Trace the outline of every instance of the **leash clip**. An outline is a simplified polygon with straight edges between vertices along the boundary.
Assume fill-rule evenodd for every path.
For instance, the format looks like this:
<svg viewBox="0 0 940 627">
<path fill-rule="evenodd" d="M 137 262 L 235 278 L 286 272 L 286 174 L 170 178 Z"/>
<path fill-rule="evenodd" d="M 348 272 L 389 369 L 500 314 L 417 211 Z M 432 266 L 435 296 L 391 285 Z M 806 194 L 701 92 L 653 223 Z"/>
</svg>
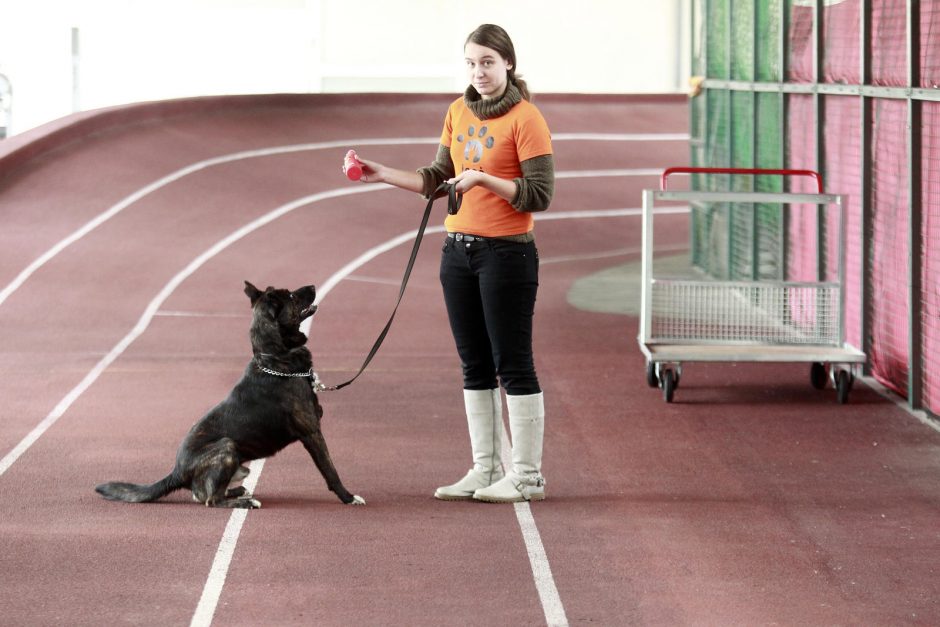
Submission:
<svg viewBox="0 0 940 627">
<path fill-rule="evenodd" d="M 311 385 L 314 393 L 318 393 L 328 391 L 334 391 L 338 388 L 335 386 L 328 386 L 322 383 L 317 373 L 311 370 L 310 375 L 311 381 Z"/>
</svg>

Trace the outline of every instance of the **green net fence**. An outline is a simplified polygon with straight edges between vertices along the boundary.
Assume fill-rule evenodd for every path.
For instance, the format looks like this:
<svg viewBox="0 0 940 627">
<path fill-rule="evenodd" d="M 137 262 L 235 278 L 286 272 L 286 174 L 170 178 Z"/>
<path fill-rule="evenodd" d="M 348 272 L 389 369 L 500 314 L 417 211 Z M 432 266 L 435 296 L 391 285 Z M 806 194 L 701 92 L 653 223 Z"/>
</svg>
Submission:
<svg viewBox="0 0 940 627">
<path fill-rule="evenodd" d="M 690 100 L 692 166 L 814 170 L 822 173 L 826 192 L 842 194 L 848 198 L 845 278 L 846 340 L 868 353 L 870 373 L 919 407 L 940 414 L 940 317 L 938 311 L 940 275 L 940 183 L 940 133 L 936 130 L 940 112 L 940 0 L 868 0 L 693 0 L 692 73 L 703 80 L 701 92 Z M 830 279 L 837 260 L 830 258 L 838 234 L 829 218 L 794 210 L 785 222 L 779 205 L 743 204 L 692 207 L 690 253 L 694 266 L 714 278 L 732 280 L 811 280 L 818 276 Z M 693 175 L 692 189 L 710 191 L 738 190 L 763 192 L 816 191 L 806 182 L 774 176 Z M 799 248 L 811 240 L 820 258 L 807 260 Z"/>
<path fill-rule="evenodd" d="M 777 93 L 708 89 L 692 102 L 692 164 L 704 167 L 781 168 L 783 164 L 783 98 Z M 778 278 L 783 275 L 783 229 L 779 207 L 756 204 L 693 207 L 692 261 L 696 266 L 714 277 L 735 280 Z M 693 69 L 705 71 L 707 77 L 739 81 L 778 80 L 782 71 L 780 40 L 780 0 L 757 2 L 737 0 L 708 1 L 694 47 L 699 53 L 693 61 Z M 716 191 L 724 190 L 778 192 L 783 191 L 783 181 L 778 177 L 696 175 L 691 182 L 694 189 Z"/>
</svg>

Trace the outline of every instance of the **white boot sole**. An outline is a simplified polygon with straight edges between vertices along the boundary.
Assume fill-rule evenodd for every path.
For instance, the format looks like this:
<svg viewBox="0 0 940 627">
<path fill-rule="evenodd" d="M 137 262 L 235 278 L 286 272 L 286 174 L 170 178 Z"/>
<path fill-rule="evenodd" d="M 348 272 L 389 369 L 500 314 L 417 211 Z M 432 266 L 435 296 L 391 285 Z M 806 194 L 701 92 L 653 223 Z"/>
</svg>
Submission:
<svg viewBox="0 0 940 627">
<path fill-rule="evenodd" d="M 545 495 L 543 491 L 542 493 L 533 494 L 527 499 L 521 495 L 510 497 L 501 497 L 480 495 L 474 494 L 473 499 L 483 502 L 496 503 L 513 503 L 529 501 L 541 501 L 545 499 Z"/>
<path fill-rule="evenodd" d="M 433 496 L 437 499 L 447 501 L 462 501 L 473 500 L 473 494 L 463 495 L 454 495 L 443 493 L 437 490 Z"/>
</svg>

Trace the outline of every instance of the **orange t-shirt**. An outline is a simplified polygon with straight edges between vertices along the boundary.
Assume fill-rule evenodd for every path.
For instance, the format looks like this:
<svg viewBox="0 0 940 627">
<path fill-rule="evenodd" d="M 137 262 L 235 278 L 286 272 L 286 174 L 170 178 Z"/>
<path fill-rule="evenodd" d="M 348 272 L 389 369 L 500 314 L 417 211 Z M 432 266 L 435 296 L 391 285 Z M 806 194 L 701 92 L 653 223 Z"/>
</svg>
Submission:
<svg viewBox="0 0 940 627">
<path fill-rule="evenodd" d="M 547 124 L 538 109 L 528 101 L 522 100 L 502 116 L 481 121 L 468 108 L 461 97 L 452 103 L 447 112 L 440 143 L 449 147 L 456 174 L 468 169 L 476 169 L 503 179 L 511 180 L 522 176 L 520 162 L 536 157 L 552 154 L 551 137 Z M 486 237 L 495 237 L 525 233 L 533 229 L 534 221 L 532 214 L 518 211 L 507 201 L 481 186 L 477 186 L 464 194 L 459 212 L 446 218 L 445 225 L 446 231 L 474 234 Z"/>
</svg>

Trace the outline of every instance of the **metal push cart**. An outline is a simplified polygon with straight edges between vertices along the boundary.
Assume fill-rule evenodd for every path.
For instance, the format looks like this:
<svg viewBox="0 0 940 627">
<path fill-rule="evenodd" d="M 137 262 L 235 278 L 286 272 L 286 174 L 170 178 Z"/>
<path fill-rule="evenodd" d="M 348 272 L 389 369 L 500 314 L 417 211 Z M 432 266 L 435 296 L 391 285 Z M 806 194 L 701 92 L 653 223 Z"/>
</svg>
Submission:
<svg viewBox="0 0 940 627">
<path fill-rule="evenodd" d="M 846 403 L 858 368 L 867 360 L 863 352 L 845 343 L 845 212 L 843 195 L 823 194 L 820 174 L 806 170 L 772 170 L 729 168 L 682 168 L 665 169 L 659 190 L 643 191 L 642 275 L 639 346 L 646 358 L 646 373 L 648 386 L 661 388 L 665 402 L 671 402 L 680 380 L 683 362 L 809 362 L 811 386 L 822 390 L 830 380 L 837 393 L 838 403 Z M 729 262 L 717 271 L 705 272 L 695 264 L 681 276 L 660 276 L 654 269 L 654 226 L 656 202 L 688 202 L 691 208 L 690 216 L 721 226 L 715 230 L 727 236 L 705 243 L 706 252 L 712 243 L 728 248 L 730 225 L 736 217 L 749 216 L 750 270 L 731 272 Z M 677 173 L 710 176 L 716 174 L 814 176 L 819 193 L 791 193 L 724 191 L 667 191 L 667 177 Z M 809 245 L 815 252 L 814 280 L 785 280 L 793 273 L 786 267 L 797 258 L 796 247 L 805 251 Z M 813 243 L 789 236 L 792 209 L 810 207 L 800 220 L 815 220 Z M 757 207 L 766 214 L 769 208 L 778 233 L 772 246 L 757 242 Z M 693 233 L 701 231 L 692 225 Z"/>
</svg>

